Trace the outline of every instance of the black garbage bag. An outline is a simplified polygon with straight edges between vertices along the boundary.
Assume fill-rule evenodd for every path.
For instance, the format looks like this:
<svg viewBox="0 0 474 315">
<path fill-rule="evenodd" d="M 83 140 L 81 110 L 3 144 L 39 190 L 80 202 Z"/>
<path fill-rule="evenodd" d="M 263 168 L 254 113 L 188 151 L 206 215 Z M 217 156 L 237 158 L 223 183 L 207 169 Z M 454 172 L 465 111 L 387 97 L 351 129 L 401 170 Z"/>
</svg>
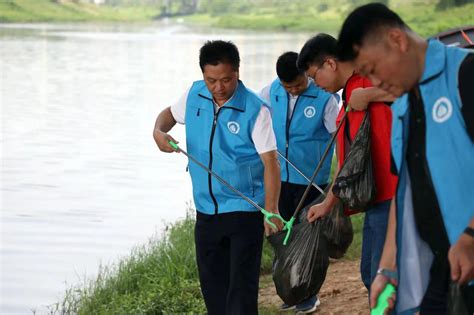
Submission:
<svg viewBox="0 0 474 315">
<path fill-rule="evenodd" d="M 342 258 L 351 244 L 354 236 L 352 223 L 350 217 L 345 214 L 343 203 L 338 202 L 327 216 L 323 220 L 323 232 L 327 240 L 327 248 L 329 257 L 335 259 Z M 302 211 L 306 213 L 310 207 L 323 201 L 324 196 L 319 196 L 306 207 Z M 330 183 L 325 190 L 326 195 L 331 187 Z"/>
<path fill-rule="evenodd" d="M 360 211 L 365 211 L 370 204 L 375 199 L 376 193 L 371 154 L 370 137 L 370 121 L 368 111 L 364 117 L 363 121 L 350 148 L 348 155 L 343 164 L 335 181 L 333 188 L 333 192 L 342 202 L 346 207 Z"/>
<path fill-rule="evenodd" d="M 273 267 L 273 279 L 277 293 L 284 302 L 289 305 L 294 305 L 316 295 L 319 291 L 325 279 L 329 262 L 327 250 L 327 239 L 323 232 L 323 221 L 317 221 L 313 223 L 309 223 L 306 219 L 306 210 L 309 208 L 305 208 L 301 212 L 299 223 L 294 225 L 289 239 L 287 245 L 282 245 L 287 231 L 281 231 L 272 235 L 267 238 L 274 250 L 275 256 Z"/>
<path fill-rule="evenodd" d="M 337 202 L 339 203 L 333 208 L 328 216 L 326 216 L 323 222 L 324 228 L 324 233 L 328 241 L 327 248 L 329 257 L 336 259 L 342 258 L 351 244 L 354 236 L 352 223 L 350 217 L 344 214 L 344 208 L 341 202 Z"/>
<path fill-rule="evenodd" d="M 462 292 L 461 286 L 457 283 L 451 282 L 449 286 L 448 301 L 448 315 L 469 315 L 469 312 L 465 301 Z"/>
</svg>

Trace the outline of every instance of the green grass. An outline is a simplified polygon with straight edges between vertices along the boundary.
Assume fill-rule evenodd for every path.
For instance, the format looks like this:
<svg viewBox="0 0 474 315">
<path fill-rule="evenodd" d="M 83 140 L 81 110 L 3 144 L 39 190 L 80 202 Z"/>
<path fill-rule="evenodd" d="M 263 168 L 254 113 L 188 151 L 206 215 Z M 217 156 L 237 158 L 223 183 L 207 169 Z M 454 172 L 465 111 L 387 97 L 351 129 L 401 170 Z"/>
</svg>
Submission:
<svg viewBox="0 0 474 315">
<path fill-rule="evenodd" d="M 313 31 L 315 30 L 327 32 L 333 32 L 340 26 L 341 18 L 335 15 L 327 15 L 323 17 L 319 15 L 309 14 L 292 14 L 266 13 L 258 14 L 256 13 L 236 14 L 235 13 L 216 16 L 205 14 L 194 15 L 178 18 L 183 20 L 186 24 L 207 26 L 221 28 L 258 30 L 265 31 L 273 30 L 290 31 Z"/>
<path fill-rule="evenodd" d="M 0 22 L 66 22 L 101 21 L 150 21 L 154 18 L 159 15 L 159 10 L 153 7 L 139 6 L 118 7 L 104 6 L 97 6 L 92 4 L 80 2 L 76 3 L 65 1 L 61 3 L 57 3 L 50 0 L 2 0 L 0 3 Z"/>
<path fill-rule="evenodd" d="M 218 19 L 215 25 L 222 28 L 236 28 L 265 30 L 300 31 L 317 30 L 323 32 L 333 32 L 340 24 L 340 19 L 335 17 L 333 18 L 327 18 L 323 20 L 314 15 L 272 15 L 233 15 L 223 16 Z"/>
<path fill-rule="evenodd" d="M 350 260 L 354 260 L 359 259 L 361 255 L 362 238 L 363 224 L 365 215 L 362 213 L 359 214 L 353 215 L 350 217 L 352 222 L 354 233 L 354 237 L 353 241 L 351 245 L 348 249 L 343 259 Z"/>
</svg>

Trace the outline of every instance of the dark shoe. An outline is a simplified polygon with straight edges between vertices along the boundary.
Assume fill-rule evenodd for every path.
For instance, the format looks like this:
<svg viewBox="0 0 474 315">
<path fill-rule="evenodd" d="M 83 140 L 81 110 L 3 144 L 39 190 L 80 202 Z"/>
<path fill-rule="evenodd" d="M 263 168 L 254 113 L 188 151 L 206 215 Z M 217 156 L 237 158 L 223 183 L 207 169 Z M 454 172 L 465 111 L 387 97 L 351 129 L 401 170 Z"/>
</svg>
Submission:
<svg viewBox="0 0 474 315">
<path fill-rule="evenodd" d="M 282 305 L 281 303 L 279 310 L 282 311 L 287 311 L 294 310 L 296 307 L 296 305 L 289 305 L 285 303 L 283 303 Z"/>
<path fill-rule="evenodd" d="M 315 312 L 317 308 L 320 304 L 320 301 L 318 297 L 316 296 L 317 297 L 310 298 L 297 305 L 295 310 L 296 312 L 296 314 L 305 314 Z"/>
</svg>

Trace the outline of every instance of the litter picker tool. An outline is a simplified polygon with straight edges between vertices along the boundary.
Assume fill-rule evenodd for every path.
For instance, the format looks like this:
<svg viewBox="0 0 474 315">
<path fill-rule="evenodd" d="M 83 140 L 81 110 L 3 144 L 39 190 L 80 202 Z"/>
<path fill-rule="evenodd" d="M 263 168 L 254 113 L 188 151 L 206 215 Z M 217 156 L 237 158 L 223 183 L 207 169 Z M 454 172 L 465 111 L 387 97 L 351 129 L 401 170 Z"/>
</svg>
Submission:
<svg viewBox="0 0 474 315">
<path fill-rule="evenodd" d="M 315 179 L 320 169 L 332 146 L 341 127 L 345 120 L 350 109 L 349 106 L 346 106 L 345 112 L 343 117 L 340 122 L 336 130 L 326 148 L 309 182 L 308 186 L 307 186 L 293 215 L 289 221 L 285 225 L 285 229 L 288 231 L 285 238 L 283 244 L 286 245 L 290 236 L 294 221 L 302 207 L 304 202 Z"/>
<path fill-rule="evenodd" d="M 221 183 L 228 188 L 245 200 L 261 212 L 265 217 L 265 221 L 271 226 L 275 229 L 277 229 L 276 225 L 269 220 L 273 218 L 276 218 L 282 221 L 286 227 L 287 222 L 278 214 L 272 213 L 266 210 L 234 187 L 225 180 L 199 161 L 185 151 L 180 148 L 177 144 L 172 141 L 167 142 L 178 152 L 182 153 L 208 173 L 213 176 Z"/>
<path fill-rule="evenodd" d="M 311 182 L 309 178 L 304 175 L 297 167 L 282 154 L 278 151 L 277 150 L 278 155 L 282 158 L 291 166 L 295 169 L 297 173 L 301 175 L 308 183 Z M 316 183 L 312 182 L 311 184 L 320 192 L 325 196 L 326 194 L 323 189 L 319 187 Z"/>
</svg>

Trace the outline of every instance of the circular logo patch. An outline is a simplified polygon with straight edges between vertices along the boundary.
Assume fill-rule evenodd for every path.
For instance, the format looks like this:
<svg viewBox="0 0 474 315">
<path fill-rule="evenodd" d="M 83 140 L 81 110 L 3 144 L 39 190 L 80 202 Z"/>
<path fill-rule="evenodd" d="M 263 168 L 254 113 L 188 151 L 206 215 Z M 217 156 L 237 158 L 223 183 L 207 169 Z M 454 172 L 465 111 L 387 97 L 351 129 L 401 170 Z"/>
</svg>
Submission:
<svg viewBox="0 0 474 315">
<path fill-rule="evenodd" d="M 442 123 L 449 119 L 451 117 L 452 113 L 452 105 L 449 99 L 445 97 L 441 97 L 436 101 L 432 110 L 432 116 L 434 121 L 438 123 Z"/>
<path fill-rule="evenodd" d="M 311 106 L 307 106 L 304 110 L 304 115 L 308 118 L 312 118 L 315 114 L 316 112 L 315 107 Z"/>
<path fill-rule="evenodd" d="M 227 126 L 230 132 L 234 134 L 237 134 L 240 130 L 240 126 L 237 122 L 233 121 L 229 121 L 227 124 Z"/>
</svg>

